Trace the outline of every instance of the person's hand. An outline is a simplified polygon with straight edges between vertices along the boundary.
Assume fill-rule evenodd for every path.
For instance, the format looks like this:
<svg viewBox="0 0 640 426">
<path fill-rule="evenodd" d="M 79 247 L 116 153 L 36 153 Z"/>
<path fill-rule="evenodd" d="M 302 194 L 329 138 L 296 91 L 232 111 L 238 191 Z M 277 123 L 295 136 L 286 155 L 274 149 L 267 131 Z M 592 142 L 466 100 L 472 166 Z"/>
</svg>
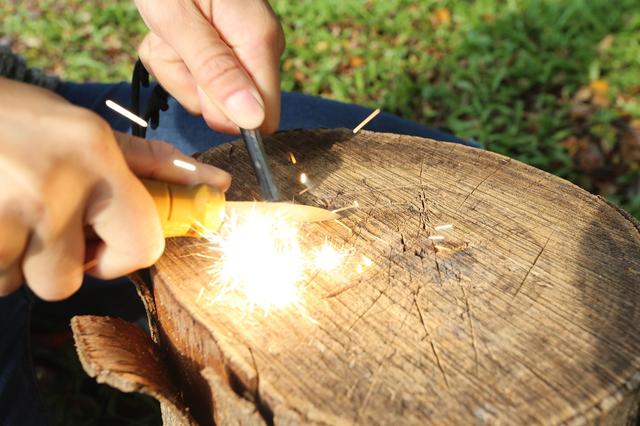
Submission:
<svg viewBox="0 0 640 426">
<path fill-rule="evenodd" d="M 150 31 L 139 48 L 139 55 L 147 70 L 191 113 L 202 114 L 208 125 L 217 130 L 229 133 L 238 133 L 238 127 L 250 129 L 259 128 L 267 134 L 278 129 L 280 116 L 280 94 L 279 59 L 284 49 L 284 36 L 279 22 L 266 0 L 135 0 L 141 14 Z"/>
<path fill-rule="evenodd" d="M 151 142 L 125 135 L 118 135 L 119 143 L 107 123 L 90 111 L 73 106 L 53 93 L 28 85 L 0 78 L 0 296 L 14 291 L 25 279 L 36 295 L 46 300 L 58 300 L 73 294 L 81 284 L 85 270 L 99 278 L 110 279 L 153 264 L 163 251 L 164 241 L 157 211 L 149 194 L 135 175 L 178 183 L 207 183 L 226 189 L 230 182 L 229 174 L 209 166 L 200 165 L 196 174 L 171 165 L 175 158 L 193 162 L 190 158 L 177 152 L 167 143 Z M 87 244 L 84 233 L 89 227 L 101 240 Z M 85 268 L 89 260 L 93 267 Z"/>
</svg>

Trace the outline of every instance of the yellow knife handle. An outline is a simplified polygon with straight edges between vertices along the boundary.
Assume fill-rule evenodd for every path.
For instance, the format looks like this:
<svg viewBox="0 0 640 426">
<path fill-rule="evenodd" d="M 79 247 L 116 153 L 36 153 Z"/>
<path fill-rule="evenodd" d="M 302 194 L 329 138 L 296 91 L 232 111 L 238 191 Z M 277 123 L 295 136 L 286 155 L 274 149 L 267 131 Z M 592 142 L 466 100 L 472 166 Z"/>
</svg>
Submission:
<svg viewBox="0 0 640 426">
<path fill-rule="evenodd" d="M 202 184 L 194 186 L 181 185 L 143 179 L 142 182 L 152 197 L 156 206 L 162 223 L 164 237 L 187 236 L 199 236 L 204 232 L 214 232 L 218 230 L 223 220 L 225 200 L 224 193 L 211 186 Z"/>
</svg>

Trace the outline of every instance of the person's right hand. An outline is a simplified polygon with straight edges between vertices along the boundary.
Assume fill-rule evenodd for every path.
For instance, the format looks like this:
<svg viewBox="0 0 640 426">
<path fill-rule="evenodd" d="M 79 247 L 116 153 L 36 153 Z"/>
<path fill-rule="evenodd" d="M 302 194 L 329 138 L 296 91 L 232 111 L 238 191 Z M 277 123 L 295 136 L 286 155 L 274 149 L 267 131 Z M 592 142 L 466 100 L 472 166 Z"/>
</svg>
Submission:
<svg viewBox="0 0 640 426">
<path fill-rule="evenodd" d="M 160 221 L 153 200 L 135 175 L 178 183 L 208 183 L 226 190 L 230 181 L 229 174 L 209 166 L 201 165 L 195 175 L 172 166 L 174 158 L 195 162 L 164 142 L 151 142 L 125 135 L 115 135 L 106 122 L 92 112 L 72 105 L 53 93 L 28 85 L 0 78 L 0 296 L 13 292 L 25 280 L 37 296 L 47 300 L 60 300 L 73 294 L 81 284 L 85 269 L 97 278 L 111 279 L 150 265 L 162 254 L 164 243 Z M 102 240 L 98 243 L 86 245 L 85 229 L 90 228 Z M 85 268 L 89 260 L 92 266 Z"/>
</svg>

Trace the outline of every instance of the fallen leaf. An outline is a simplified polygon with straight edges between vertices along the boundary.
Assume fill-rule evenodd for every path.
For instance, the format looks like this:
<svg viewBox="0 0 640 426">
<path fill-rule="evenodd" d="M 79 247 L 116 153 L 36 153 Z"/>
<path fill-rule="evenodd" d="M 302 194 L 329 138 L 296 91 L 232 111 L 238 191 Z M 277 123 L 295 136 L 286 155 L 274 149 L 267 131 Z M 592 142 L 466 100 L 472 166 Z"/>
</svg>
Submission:
<svg viewBox="0 0 640 426">
<path fill-rule="evenodd" d="M 599 80 L 595 80 L 591 81 L 589 88 L 594 92 L 594 95 L 607 95 L 609 89 L 609 85 L 607 81 L 606 80 L 598 79 Z"/>
<path fill-rule="evenodd" d="M 609 96 L 608 98 L 609 85 L 606 80 L 598 79 L 591 82 L 589 86 L 593 93 L 593 96 L 591 100 L 592 103 L 598 106 L 605 106 L 609 105 Z"/>
<path fill-rule="evenodd" d="M 306 79 L 306 75 L 301 71 L 299 70 L 294 73 L 294 79 L 298 82 L 304 82 Z"/>
<path fill-rule="evenodd" d="M 602 52 L 608 50 L 612 45 L 614 41 L 614 37 L 613 34 L 608 34 L 600 41 L 597 47 L 600 52 Z"/>
<path fill-rule="evenodd" d="M 350 58 L 350 64 L 352 68 L 357 68 L 361 67 L 364 63 L 364 59 L 362 57 L 356 56 Z"/>
<path fill-rule="evenodd" d="M 327 41 L 321 41 L 316 44 L 315 49 L 318 52 L 323 52 L 327 50 L 329 46 L 329 45 Z"/>
<path fill-rule="evenodd" d="M 284 71 L 288 71 L 294 67 L 294 60 L 291 58 L 286 58 L 283 64 L 283 69 Z"/>
<path fill-rule="evenodd" d="M 575 121 L 582 120 L 587 118 L 592 115 L 595 111 L 594 106 L 588 103 L 582 102 L 573 102 L 570 107 L 570 112 L 569 110 L 570 118 Z"/>
<path fill-rule="evenodd" d="M 430 16 L 430 20 L 433 25 L 436 26 L 442 25 L 450 23 L 452 18 L 450 10 L 447 8 L 438 8 L 433 11 Z"/>
<path fill-rule="evenodd" d="M 559 143 L 566 148 L 569 155 L 573 158 L 578 150 L 579 148 L 579 142 L 578 138 L 572 135 Z"/>
<path fill-rule="evenodd" d="M 581 138 L 579 142 L 579 147 L 574 158 L 574 162 L 578 170 L 587 173 L 593 173 L 602 167 L 604 163 L 603 153 L 597 144 L 589 141 L 588 138 Z"/>
<path fill-rule="evenodd" d="M 36 36 L 31 35 L 27 35 L 22 37 L 21 36 L 21 41 L 29 48 L 37 49 L 37 48 L 41 47 L 43 43 L 42 39 Z"/>
<path fill-rule="evenodd" d="M 581 87 L 576 93 L 572 99 L 576 102 L 588 102 L 591 98 L 593 94 L 591 89 L 588 87 Z"/>
<path fill-rule="evenodd" d="M 620 153 L 624 162 L 628 164 L 636 163 L 636 164 L 640 163 L 640 126 L 636 127 L 630 126 L 625 131 L 620 140 Z"/>
</svg>

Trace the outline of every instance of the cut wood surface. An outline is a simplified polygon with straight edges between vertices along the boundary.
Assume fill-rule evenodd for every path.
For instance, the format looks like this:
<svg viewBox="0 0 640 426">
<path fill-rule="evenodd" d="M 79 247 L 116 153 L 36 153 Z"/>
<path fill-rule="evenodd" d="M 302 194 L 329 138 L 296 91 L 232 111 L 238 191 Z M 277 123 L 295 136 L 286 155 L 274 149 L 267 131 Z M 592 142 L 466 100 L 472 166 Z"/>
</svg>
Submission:
<svg viewBox="0 0 640 426">
<path fill-rule="evenodd" d="M 210 425 L 214 420 L 209 383 L 223 383 L 243 400 L 237 416 L 248 419 L 246 400 L 267 424 L 495 424 L 570 423 L 633 424 L 640 400 L 640 231 L 635 220 L 604 201 L 559 178 L 496 154 L 457 145 L 404 136 L 342 130 L 289 131 L 265 138 L 265 146 L 284 199 L 335 210 L 358 202 L 359 208 L 346 211 L 339 221 L 306 226 L 306 243 L 331 240 L 370 258 L 375 263 L 360 276 L 337 279 L 318 275 L 304 289 L 304 309 L 273 310 L 267 315 L 249 313 L 223 303 L 210 303 L 201 297 L 211 278 L 206 270 L 212 261 L 194 255 L 205 248 L 195 239 L 169 239 L 165 254 L 152 270 L 160 344 L 196 421 Z M 210 149 L 201 159 L 231 172 L 234 177 L 228 200 L 259 199 L 258 188 L 241 142 Z M 298 176 L 303 171 L 309 176 L 311 188 L 302 194 Z M 453 224 L 448 232 L 434 230 L 441 224 Z M 428 239 L 435 234 L 446 236 L 442 242 Z M 296 165 L 290 163 L 288 153 L 295 154 Z"/>
</svg>

